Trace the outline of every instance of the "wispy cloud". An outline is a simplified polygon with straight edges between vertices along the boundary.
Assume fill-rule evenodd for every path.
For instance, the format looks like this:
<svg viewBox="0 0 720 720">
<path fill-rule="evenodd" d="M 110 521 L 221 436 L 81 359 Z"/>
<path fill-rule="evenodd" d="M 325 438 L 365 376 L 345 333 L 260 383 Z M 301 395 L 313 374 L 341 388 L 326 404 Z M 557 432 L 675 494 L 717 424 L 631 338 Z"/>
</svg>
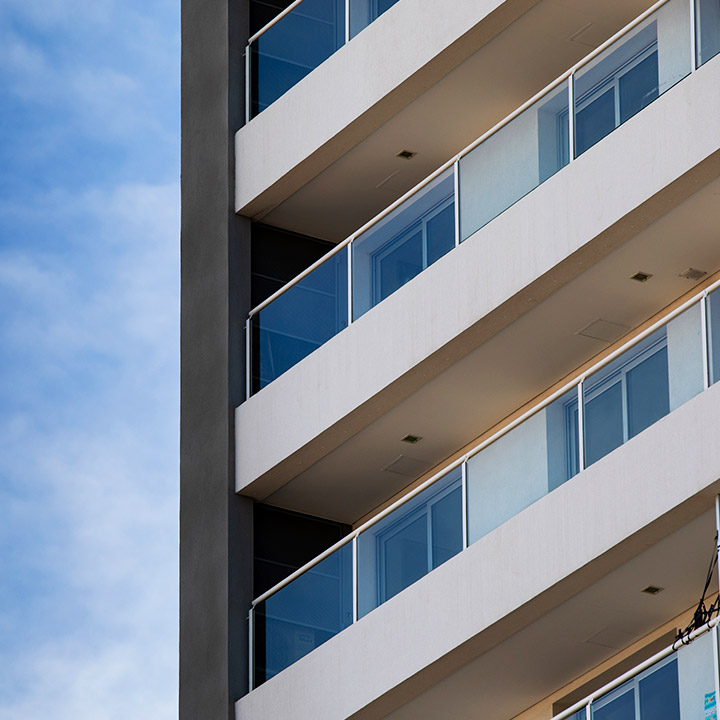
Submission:
<svg viewBox="0 0 720 720">
<path fill-rule="evenodd" d="M 0 668 L 0 720 L 170 718 L 176 716 L 177 632 L 178 204 L 177 99 L 178 21 L 175 2 L 49 0 L 43 3 L 7 0 L 0 5 L 0 255 Z"/>
<path fill-rule="evenodd" d="M 6 669 L 0 684 L 0 718 L 78 717 L 137 718 L 172 717 L 176 667 L 177 507 L 177 191 L 175 187 L 123 186 L 101 204 L 96 193 L 76 199 L 86 205 L 86 232 L 68 253 L 38 254 L 15 247 L 0 254 L 0 301 L 6 309 L 0 334 L 4 347 L 0 393 L 5 410 L 0 416 L 0 557 L 6 559 L 5 587 L 0 596 L 0 611 L 10 622 L 15 641 L 0 640 L 0 664 Z M 67 206 L 56 213 L 73 213 Z"/>
</svg>

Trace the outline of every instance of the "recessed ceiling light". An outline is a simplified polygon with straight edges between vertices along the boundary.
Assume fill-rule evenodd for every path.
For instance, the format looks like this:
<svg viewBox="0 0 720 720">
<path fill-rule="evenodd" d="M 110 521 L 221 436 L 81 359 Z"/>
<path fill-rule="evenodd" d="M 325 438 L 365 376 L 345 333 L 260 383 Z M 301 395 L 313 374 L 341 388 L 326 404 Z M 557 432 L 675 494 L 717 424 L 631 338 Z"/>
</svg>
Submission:
<svg viewBox="0 0 720 720">
<path fill-rule="evenodd" d="M 639 271 L 629 278 L 638 282 L 645 282 L 653 276 L 651 274 Z"/>
<path fill-rule="evenodd" d="M 419 436 L 409 434 L 404 437 L 403 437 L 401 441 L 404 442 L 411 444 L 415 444 L 419 442 L 422 438 L 423 437 Z"/>
<path fill-rule="evenodd" d="M 660 587 L 652 585 L 648 585 L 650 586 L 645 587 L 641 592 L 651 595 L 657 595 L 665 589 Z"/>
<path fill-rule="evenodd" d="M 706 272 L 698 269 L 692 268 L 688 268 L 678 275 L 681 277 L 694 281 L 698 280 L 707 274 Z"/>
<path fill-rule="evenodd" d="M 417 153 L 412 151 L 406 150 L 402 150 L 395 156 L 402 159 L 410 159 L 414 157 Z"/>
</svg>

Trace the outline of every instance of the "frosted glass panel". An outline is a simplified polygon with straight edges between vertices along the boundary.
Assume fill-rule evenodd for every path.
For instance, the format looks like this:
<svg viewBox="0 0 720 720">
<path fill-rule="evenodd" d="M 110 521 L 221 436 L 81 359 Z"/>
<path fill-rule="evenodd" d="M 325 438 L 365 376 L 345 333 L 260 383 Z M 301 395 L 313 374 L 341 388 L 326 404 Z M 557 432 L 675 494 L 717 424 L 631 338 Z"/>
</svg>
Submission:
<svg viewBox="0 0 720 720">
<path fill-rule="evenodd" d="M 567 164 L 569 155 L 568 138 L 568 97 L 567 82 L 539 100 L 460 160 L 460 239 L 466 239 Z"/>
</svg>

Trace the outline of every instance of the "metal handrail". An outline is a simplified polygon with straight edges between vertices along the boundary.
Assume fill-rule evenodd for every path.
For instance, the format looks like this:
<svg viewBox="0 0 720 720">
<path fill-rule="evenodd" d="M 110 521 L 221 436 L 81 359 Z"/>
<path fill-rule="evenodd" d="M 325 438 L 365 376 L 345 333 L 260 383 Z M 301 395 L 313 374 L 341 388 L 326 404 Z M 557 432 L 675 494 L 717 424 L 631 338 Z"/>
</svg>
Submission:
<svg viewBox="0 0 720 720">
<path fill-rule="evenodd" d="M 465 156 L 512 121 L 544 96 L 551 92 L 563 82 L 636 27 L 671 0 L 659 0 L 603 43 L 496 124 L 471 143 L 382 211 L 376 215 L 318 260 L 249 312 L 249 318 L 255 315 L 302 280 L 309 274 L 358 237 L 376 224 Z M 297 0 L 288 9 L 252 37 L 251 41 L 255 39 L 303 0 Z"/>
<path fill-rule="evenodd" d="M 294 0 L 288 7 L 283 10 L 264 26 L 248 39 L 247 44 L 249 46 L 256 40 L 281 20 L 303 2 L 303 0 Z"/>
<path fill-rule="evenodd" d="M 708 294 L 720 287 L 720 278 L 653 323 L 641 332 L 584 371 L 577 374 L 570 380 L 516 418 L 497 430 L 490 436 L 476 445 L 461 457 L 448 464 L 429 478 L 374 516 L 336 543 L 251 602 L 253 607 L 265 600 L 289 584 L 298 577 L 308 571 L 365 531 L 408 502 L 426 489 L 511 431 L 535 414 L 545 408 L 584 380 L 633 347 L 654 332 L 697 303 L 702 301 Z"/>
<path fill-rule="evenodd" d="M 586 707 L 597 699 L 605 695 L 650 667 L 656 664 L 696 638 L 712 630 L 720 622 L 720 618 L 716 617 L 704 625 L 691 632 L 686 641 L 676 639 L 672 644 L 661 650 L 643 662 L 591 693 L 562 712 L 554 716 L 551 720 L 565 720 L 580 710 Z"/>
</svg>

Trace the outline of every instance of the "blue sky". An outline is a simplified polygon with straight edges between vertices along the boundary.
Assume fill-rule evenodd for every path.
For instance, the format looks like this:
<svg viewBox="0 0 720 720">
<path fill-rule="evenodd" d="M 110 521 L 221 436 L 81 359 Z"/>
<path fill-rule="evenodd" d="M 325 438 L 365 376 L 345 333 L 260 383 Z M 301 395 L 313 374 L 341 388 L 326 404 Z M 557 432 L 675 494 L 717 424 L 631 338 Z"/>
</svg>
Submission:
<svg viewBox="0 0 720 720">
<path fill-rule="evenodd" d="M 179 3 L 175 0 L 0 0 L 0 669 L 0 720 L 70 719 L 167 719 L 176 717 L 177 627 L 179 172 Z"/>
</svg>

